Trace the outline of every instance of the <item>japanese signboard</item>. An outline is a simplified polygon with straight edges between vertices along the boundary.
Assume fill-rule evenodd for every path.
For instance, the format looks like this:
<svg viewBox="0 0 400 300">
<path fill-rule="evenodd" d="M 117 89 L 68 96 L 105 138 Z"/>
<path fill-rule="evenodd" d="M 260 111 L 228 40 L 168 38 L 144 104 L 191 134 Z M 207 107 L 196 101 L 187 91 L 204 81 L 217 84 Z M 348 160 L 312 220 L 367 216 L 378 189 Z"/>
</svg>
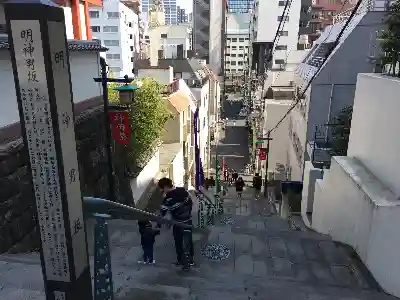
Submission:
<svg viewBox="0 0 400 300">
<path fill-rule="evenodd" d="M 53 121 L 50 110 L 50 103 L 47 85 L 40 26 L 39 20 L 11 20 L 11 26 L 15 52 L 24 122 L 32 174 L 32 179 L 35 195 L 42 246 L 42 250 L 46 258 L 45 263 L 46 274 L 49 280 L 69 282 L 71 278 L 66 242 L 66 235 L 61 194 L 59 168 L 55 144 L 55 136 L 52 125 Z"/>
<path fill-rule="evenodd" d="M 60 133 L 60 142 L 64 172 L 66 195 L 68 203 L 69 224 L 72 237 L 72 243 L 75 271 L 75 276 L 78 277 L 88 265 L 87 256 L 83 250 L 86 246 L 83 214 L 78 162 L 77 158 L 76 141 L 74 125 L 73 108 L 71 88 L 69 77 L 69 68 L 65 37 L 59 33 L 63 32 L 64 24 L 60 22 L 55 22 L 49 21 L 48 26 L 49 42 L 51 55 L 55 97 L 58 113 L 58 121 Z"/>
<path fill-rule="evenodd" d="M 266 160 L 267 156 L 267 149 L 265 148 L 260 148 L 259 151 L 259 159 L 263 161 L 264 160 Z"/>
<path fill-rule="evenodd" d="M 125 145 L 129 144 L 131 133 L 129 122 L 129 117 L 128 112 L 124 111 L 117 111 L 113 112 L 110 112 L 109 114 L 112 131 L 113 136 L 116 142 L 120 144 Z"/>
</svg>

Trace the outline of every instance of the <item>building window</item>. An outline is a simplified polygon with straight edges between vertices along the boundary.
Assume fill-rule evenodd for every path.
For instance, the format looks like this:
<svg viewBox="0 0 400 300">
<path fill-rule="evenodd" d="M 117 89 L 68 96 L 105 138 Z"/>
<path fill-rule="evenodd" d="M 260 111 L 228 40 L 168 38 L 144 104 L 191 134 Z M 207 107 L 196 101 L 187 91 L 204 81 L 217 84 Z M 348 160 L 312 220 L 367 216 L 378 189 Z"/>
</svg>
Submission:
<svg viewBox="0 0 400 300">
<path fill-rule="evenodd" d="M 131 62 L 134 62 L 134 57 L 131 57 Z"/>
<path fill-rule="evenodd" d="M 106 54 L 106 59 L 108 59 L 119 60 L 120 58 L 120 54 Z"/>
<path fill-rule="evenodd" d="M 239 42 L 244 42 L 245 39 L 243 38 L 239 38 Z"/>
<path fill-rule="evenodd" d="M 231 61 L 226 61 L 226 64 L 231 64 Z"/>
<path fill-rule="evenodd" d="M 287 50 L 287 45 L 277 45 L 275 49 L 276 50 Z"/>
<path fill-rule="evenodd" d="M 276 59 L 275 62 L 275 64 L 285 64 L 285 60 L 283 59 Z"/>
<path fill-rule="evenodd" d="M 238 54 L 238 57 L 244 57 L 244 55 L 242 54 Z"/>
<path fill-rule="evenodd" d="M 284 16 L 283 21 L 286 21 L 284 22 L 289 21 L 289 16 Z M 280 21 L 282 20 L 282 16 L 278 16 L 277 20 Z"/>
<path fill-rule="evenodd" d="M 119 67 L 109 67 L 109 71 L 113 73 L 121 72 L 122 69 Z"/>
<path fill-rule="evenodd" d="M 130 22 L 129 21 L 128 25 L 131 29 L 132 27 L 132 23 Z"/>
<path fill-rule="evenodd" d="M 148 40 L 149 40 L 149 36 L 147 35 L 145 35 L 145 39 Z"/>
<path fill-rule="evenodd" d="M 167 34 L 161 34 L 161 38 L 167 39 L 166 38 L 168 37 Z"/>
<path fill-rule="evenodd" d="M 107 15 L 108 19 L 119 19 L 120 17 L 120 16 L 119 12 L 107 12 Z"/>
<path fill-rule="evenodd" d="M 100 32 L 100 26 L 91 26 L 92 33 L 93 32 Z"/>
<path fill-rule="evenodd" d="M 134 51 L 134 46 L 130 46 L 130 51 Z"/>
<path fill-rule="evenodd" d="M 236 66 L 236 61 L 232 61 L 231 64 L 231 65 Z"/>
<path fill-rule="evenodd" d="M 118 26 L 103 26 L 103 32 L 112 33 L 117 33 L 118 31 Z"/>
<path fill-rule="evenodd" d="M 278 32 L 279 36 L 288 36 L 288 31 L 280 31 Z"/>
<path fill-rule="evenodd" d="M 239 46 L 239 50 L 244 50 L 244 46 Z"/>
<path fill-rule="evenodd" d="M 104 40 L 104 45 L 107 46 L 119 46 L 119 40 Z"/>
<path fill-rule="evenodd" d="M 98 12 L 100 11 L 89 11 L 89 14 L 90 18 L 99 18 L 100 13 Z"/>
<path fill-rule="evenodd" d="M 285 6 L 287 1 L 279 1 L 278 4 L 278 6 Z"/>
<path fill-rule="evenodd" d="M 236 57 L 236 54 L 231 54 L 231 57 Z"/>
<path fill-rule="evenodd" d="M 238 65 L 241 66 L 243 66 L 244 62 L 243 64 L 243 61 L 238 61 Z"/>
<path fill-rule="evenodd" d="M 232 48 L 231 46 L 232 50 L 237 50 L 237 46 L 232 46 Z"/>
<path fill-rule="evenodd" d="M 232 38 L 232 42 L 237 42 L 238 39 L 236 38 Z"/>
<path fill-rule="evenodd" d="M 131 33 L 129 36 L 130 39 L 133 39 L 133 35 Z"/>
</svg>

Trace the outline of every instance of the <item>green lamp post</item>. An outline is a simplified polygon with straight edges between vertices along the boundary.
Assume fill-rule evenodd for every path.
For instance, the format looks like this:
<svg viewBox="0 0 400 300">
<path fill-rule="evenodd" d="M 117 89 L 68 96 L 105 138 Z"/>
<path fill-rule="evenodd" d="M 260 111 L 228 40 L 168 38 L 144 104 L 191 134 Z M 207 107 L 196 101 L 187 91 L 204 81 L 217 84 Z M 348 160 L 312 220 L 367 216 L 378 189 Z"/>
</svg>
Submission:
<svg viewBox="0 0 400 300">
<path fill-rule="evenodd" d="M 120 86 L 114 89 L 115 90 L 119 92 L 119 98 L 120 102 L 118 102 L 122 105 L 126 105 L 128 106 L 132 104 L 133 104 L 134 99 L 134 95 L 135 91 L 139 88 L 138 84 L 135 85 L 127 84 Z"/>
</svg>

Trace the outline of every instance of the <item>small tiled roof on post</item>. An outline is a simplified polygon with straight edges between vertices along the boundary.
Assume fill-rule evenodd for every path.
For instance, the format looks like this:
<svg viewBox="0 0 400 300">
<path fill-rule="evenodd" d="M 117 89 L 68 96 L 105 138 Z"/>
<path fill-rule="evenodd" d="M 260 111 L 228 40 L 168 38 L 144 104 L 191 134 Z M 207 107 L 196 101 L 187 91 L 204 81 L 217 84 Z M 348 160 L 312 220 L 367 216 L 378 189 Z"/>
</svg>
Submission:
<svg viewBox="0 0 400 300">
<path fill-rule="evenodd" d="M 68 45 L 69 51 L 78 52 L 105 52 L 109 49 L 100 44 L 100 43 L 96 41 L 78 40 L 68 40 Z M 0 38 L 0 50 L 2 50 L 9 49 L 9 45 L 8 40 L 7 38 Z"/>
</svg>

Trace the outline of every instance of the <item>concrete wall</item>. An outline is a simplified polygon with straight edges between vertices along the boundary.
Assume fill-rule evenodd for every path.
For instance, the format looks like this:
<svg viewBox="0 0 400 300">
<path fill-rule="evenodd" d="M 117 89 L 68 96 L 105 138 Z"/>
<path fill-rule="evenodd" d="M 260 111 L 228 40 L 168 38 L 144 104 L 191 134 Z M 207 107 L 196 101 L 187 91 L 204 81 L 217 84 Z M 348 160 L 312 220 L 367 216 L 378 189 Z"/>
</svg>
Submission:
<svg viewBox="0 0 400 300">
<path fill-rule="evenodd" d="M 181 140 L 180 134 L 181 130 L 181 122 L 179 114 L 178 116 L 174 116 L 174 118 L 168 120 L 165 125 L 164 128 L 164 132 L 162 137 L 162 141 L 165 143 L 179 143 Z"/>
<path fill-rule="evenodd" d="M 0 145 L 0 254 L 7 251 L 18 252 L 30 251 L 39 248 L 39 233 L 36 227 L 37 222 L 34 213 L 34 198 L 32 189 L 31 178 L 27 165 L 28 159 L 27 150 L 21 140 L 5 145 Z M 104 145 L 104 115 L 102 109 L 94 108 L 76 115 L 76 133 L 82 192 L 82 196 L 108 197 L 107 164 L 107 157 Z M 124 204 L 133 204 L 132 195 L 125 172 L 126 168 L 125 161 L 125 147 L 117 147 L 113 158 L 116 174 L 116 191 L 117 199 L 111 199 Z M 132 171 L 136 173 L 141 170 L 134 166 L 131 166 Z"/>
<path fill-rule="evenodd" d="M 276 168 L 277 164 L 287 165 L 287 153 L 289 149 L 290 144 L 289 143 L 290 139 L 289 130 L 289 120 L 287 117 L 276 130 L 271 134 L 271 138 L 274 138 L 270 142 L 269 169 L 268 171 L 273 172 L 277 172 Z M 265 100 L 264 125 L 264 135 L 277 124 L 288 110 L 291 104 L 292 104 L 292 100 Z M 263 147 L 267 146 L 265 140 Z"/>
<path fill-rule="evenodd" d="M 400 297 L 400 287 L 398 283 L 400 276 L 400 261 L 398 257 L 398 250 L 400 246 L 400 233 L 398 229 L 400 225 L 400 203 L 396 200 L 395 195 L 370 173 L 360 161 L 351 157 L 333 157 L 330 169 L 325 172 L 323 180 L 317 180 L 315 191 L 312 224 L 312 228 L 319 232 L 331 235 L 334 240 L 351 245 L 382 288 L 388 293 Z"/>
<path fill-rule="evenodd" d="M 222 66 L 221 65 L 221 57 L 223 56 L 222 49 L 222 43 L 223 35 L 222 31 L 225 20 L 223 20 L 223 1 L 217 0 L 210 0 L 210 6 L 209 10 L 210 14 L 210 25 L 209 48 L 209 67 L 213 70 L 215 74 L 220 74 Z"/>
<path fill-rule="evenodd" d="M 164 84 L 170 84 L 173 80 L 173 69 L 174 68 L 170 67 L 167 69 L 152 68 L 146 69 L 139 69 L 138 72 L 138 76 L 141 77 L 151 77 L 158 81 L 159 83 Z"/>
<path fill-rule="evenodd" d="M 400 158 L 399 154 L 400 144 L 400 140 L 398 137 L 398 131 L 400 127 L 400 122 L 397 114 L 400 110 L 400 104 L 398 95 L 400 94 L 400 81 L 398 78 L 386 77 L 376 74 L 359 74 L 354 104 L 351 131 L 348 149 L 348 156 L 352 156 L 356 157 L 363 162 L 367 168 L 395 194 L 396 198 L 400 198 Z"/>
<path fill-rule="evenodd" d="M 154 179 L 159 171 L 159 151 L 157 151 L 150 160 L 147 164 L 141 171 L 136 178 L 132 179 L 130 183 L 132 194 L 133 200 L 136 206 L 140 200 L 145 193 L 150 184 L 154 181 Z"/>
<path fill-rule="evenodd" d="M 94 82 L 93 78 L 99 75 L 100 68 L 99 63 L 99 57 L 98 53 L 92 52 L 70 52 L 71 77 L 72 81 L 73 95 L 74 103 L 78 103 L 88 99 L 100 96 L 102 94 L 100 85 Z M 0 88 L 2 95 L 2 108 L 0 112 L 0 128 L 19 121 L 19 117 L 13 76 L 11 62 L 9 52 L 5 50 L 0 50 Z"/>
<path fill-rule="evenodd" d="M 172 163 L 172 168 L 174 181 L 174 185 L 182 187 L 184 186 L 184 179 L 186 171 L 184 165 L 184 161 L 183 150 L 182 147 L 175 157 Z"/>
</svg>

